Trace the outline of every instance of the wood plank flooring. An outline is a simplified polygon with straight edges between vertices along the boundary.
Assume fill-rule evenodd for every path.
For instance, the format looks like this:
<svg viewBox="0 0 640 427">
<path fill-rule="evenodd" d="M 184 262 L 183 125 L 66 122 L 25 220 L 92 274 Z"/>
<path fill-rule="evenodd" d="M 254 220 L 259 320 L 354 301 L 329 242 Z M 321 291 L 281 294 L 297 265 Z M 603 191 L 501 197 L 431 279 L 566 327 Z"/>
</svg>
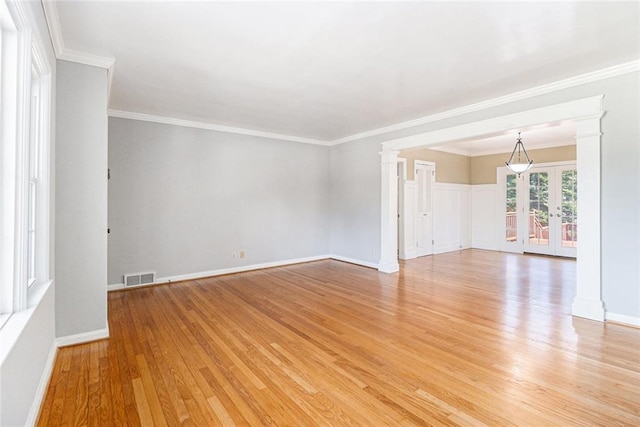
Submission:
<svg viewBox="0 0 640 427">
<path fill-rule="evenodd" d="M 404 262 L 400 274 L 384 275 L 374 270 L 330 260 L 113 293 L 109 293 L 110 340 L 60 349 L 37 425 L 251 426 L 268 425 L 310 426 L 489 425 L 545 426 L 550 425 L 640 425 L 640 330 L 616 324 L 595 322 L 569 316 L 575 289 L 575 260 L 467 250 Z"/>
</svg>

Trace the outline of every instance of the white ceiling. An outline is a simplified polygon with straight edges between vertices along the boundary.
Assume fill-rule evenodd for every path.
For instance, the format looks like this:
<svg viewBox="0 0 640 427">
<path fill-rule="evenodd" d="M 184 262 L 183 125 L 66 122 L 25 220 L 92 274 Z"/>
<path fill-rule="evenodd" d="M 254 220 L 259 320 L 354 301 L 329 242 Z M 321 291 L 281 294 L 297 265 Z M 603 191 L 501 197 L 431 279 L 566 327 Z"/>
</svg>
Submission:
<svg viewBox="0 0 640 427">
<path fill-rule="evenodd" d="M 161 116 L 328 141 L 490 99 L 640 58 L 640 2 L 579 2 L 250 2 L 80 1 L 55 1 L 59 23 L 51 23 L 51 13 L 47 14 L 51 28 L 58 26 L 65 49 L 115 59 L 109 109 Z"/>
</svg>

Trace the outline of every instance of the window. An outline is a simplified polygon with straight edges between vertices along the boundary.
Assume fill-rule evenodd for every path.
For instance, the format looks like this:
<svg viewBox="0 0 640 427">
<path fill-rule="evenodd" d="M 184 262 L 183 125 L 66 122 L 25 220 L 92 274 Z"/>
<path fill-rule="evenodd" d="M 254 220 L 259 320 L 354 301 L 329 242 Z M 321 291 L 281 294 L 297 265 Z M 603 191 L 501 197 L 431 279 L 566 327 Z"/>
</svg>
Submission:
<svg viewBox="0 0 640 427">
<path fill-rule="evenodd" d="M 39 86 L 37 71 L 32 67 L 31 102 L 29 149 L 28 158 L 29 166 L 28 199 L 27 260 L 27 274 L 29 287 L 37 281 L 36 260 L 37 253 L 36 248 L 37 211 L 38 175 L 40 139 L 39 94 L 38 92 Z"/>
<path fill-rule="evenodd" d="M 39 285 L 49 282 L 49 159 L 51 70 L 45 58 L 41 41 L 33 35 L 27 22 L 28 16 L 21 2 L 2 2 L 0 4 L 0 134 L 2 141 L 0 152 L 0 326 L 4 325 L 11 314 L 29 307 Z"/>
</svg>

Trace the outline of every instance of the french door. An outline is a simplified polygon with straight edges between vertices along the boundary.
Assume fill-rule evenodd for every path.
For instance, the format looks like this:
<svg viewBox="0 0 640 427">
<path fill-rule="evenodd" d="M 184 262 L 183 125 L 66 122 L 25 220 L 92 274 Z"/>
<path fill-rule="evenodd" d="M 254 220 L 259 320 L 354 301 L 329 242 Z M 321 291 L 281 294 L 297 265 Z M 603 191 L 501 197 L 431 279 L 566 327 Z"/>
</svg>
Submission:
<svg viewBox="0 0 640 427">
<path fill-rule="evenodd" d="M 559 256 L 576 257 L 577 237 L 577 172 L 575 164 L 542 167 L 535 167 L 524 173 L 519 177 L 515 174 L 503 172 L 501 180 L 504 184 L 505 194 L 504 203 L 505 221 L 503 249 L 515 252 L 526 252 Z"/>
</svg>

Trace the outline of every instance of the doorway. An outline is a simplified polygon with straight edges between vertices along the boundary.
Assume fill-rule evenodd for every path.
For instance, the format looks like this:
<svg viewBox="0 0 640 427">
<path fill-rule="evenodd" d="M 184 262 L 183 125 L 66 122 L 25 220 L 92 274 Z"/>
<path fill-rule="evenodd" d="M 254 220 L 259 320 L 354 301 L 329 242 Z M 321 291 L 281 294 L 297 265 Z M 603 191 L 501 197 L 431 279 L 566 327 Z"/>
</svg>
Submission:
<svg viewBox="0 0 640 427">
<path fill-rule="evenodd" d="M 501 250 L 516 253 L 529 253 L 576 258 L 578 242 L 578 218 L 577 214 L 578 192 L 577 169 L 575 162 L 558 162 L 537 165 L 519 176 L 504 167 L 499 169 L 498 174 L 502 195 L 498 212 L 504 213 L 501 220 Z"/>
<path fill-rule="evenodd" d="M 523 175 L 523 184 L 527 190 L 524 194 L 525 198 L 524 211 L 527 216 L 525 223 L 526 230 L 524 242 L 524 252 L 576 258 L 577 246 L 577 172 L 575 164 L 573 165 L 534 168 Z"/>
<path fill-rule="evenodd" d="M 397 155 L 400 150 L 438 145 L 449 142 L 501 132 L 511 132 L 515 129 L 556 121 L 573 120 L 576 124 L 577 165 L 581 183 L 578 196 L 579 228 L 587 231 L 581 233 L 577 259 L 577 283 L 576 294 L 572 306 L 572 315 L 600 321 L 604 320 L 604 307 L 601 296 L 601 255 L 600 232 L 601 227 L 600 204 L 600 162 L 601 126 L 600 119 L 604 114 L 602 94 L 588 98 L 580 99 L 501 116 L 388 141 L 383 143 L 381 167 L 382 180 L 381 193 L 381 257 L 378 268 L 382 272 L 391 273 L 399 270 L 397 251 Z"/>
</svg>

